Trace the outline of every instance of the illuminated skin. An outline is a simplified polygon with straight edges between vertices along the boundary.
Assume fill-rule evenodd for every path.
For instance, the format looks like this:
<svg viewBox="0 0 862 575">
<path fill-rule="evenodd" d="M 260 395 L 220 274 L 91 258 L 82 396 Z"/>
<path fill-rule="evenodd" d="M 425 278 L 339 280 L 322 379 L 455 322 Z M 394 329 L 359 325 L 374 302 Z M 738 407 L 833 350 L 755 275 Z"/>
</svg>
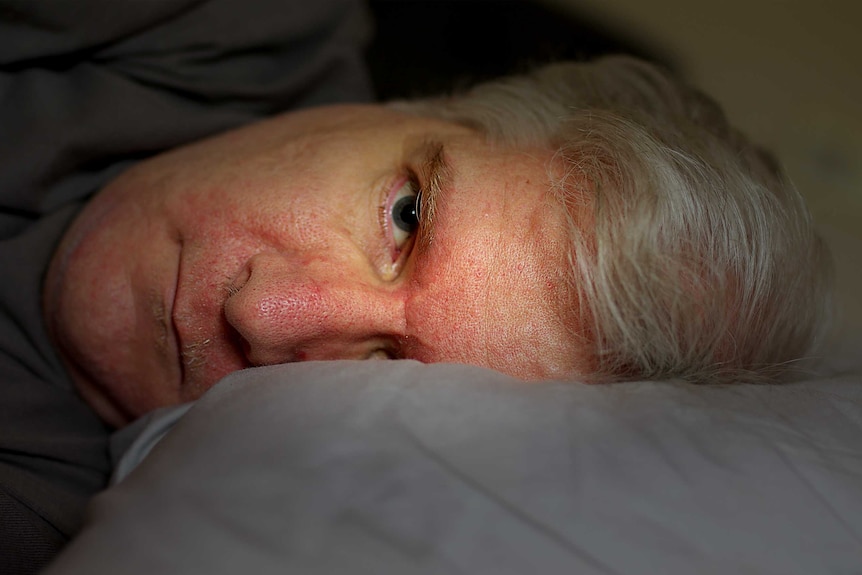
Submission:
<svg viewBox="0 0 862 575">
<path fill-rule="evenodd" d="M 548 193 L 548 154 L 495 150 L 473 131 L 455 124 L 408 115 L 377 106 L 343 106 L 292 113 L 164 154 L 140 164 L 114 181 L 87 205 L 65 236 L 49 268 L 44 295 L 46 322 L 81 394 L 108 423 L 120 426 L 155 408 L 195 399 L 224 375 L 245 367 L 294 361 L 390 357 L 488 366 L 530 380 L 579 371 L 578 349 L 571 334 L 574 319 L 563 313 L 563 217 Z M 422 192 L 418 231 L 410 226 L 415 192 Z M 392 218 L 393 204 L 404 197 L 395 213 L 402 215 L 401 230 Z"/>
</svg>

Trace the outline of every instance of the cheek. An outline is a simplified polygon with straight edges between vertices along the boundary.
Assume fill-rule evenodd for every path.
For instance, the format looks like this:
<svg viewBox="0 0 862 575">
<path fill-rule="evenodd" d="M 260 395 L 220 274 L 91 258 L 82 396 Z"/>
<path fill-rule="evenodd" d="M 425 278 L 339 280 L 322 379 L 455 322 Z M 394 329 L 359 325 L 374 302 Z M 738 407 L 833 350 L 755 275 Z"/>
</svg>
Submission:
<svg viewBox="0 0 862 575">
<path fill-rule="evenodd" d="M 290 198 L 285 198 L 279 203 L 274 201 L 270 203 L 265 211 L 254 221 L 264 229 L 270 229 L 273 234 L 272 241 L 283 242 L 286 237 L 294 243 L 307 249 L 324 250 L 328 248 L 331 242 L 329 237 L 332 217 L 321 203 L 314 189 L 308 192 L 292 194 Z"/>
<path fill-rule="evenodd" d="M 77 313 L 85 320 L 87 311 L 93 306 L 105 313 L 121 309 L 119 293 L 127 291 L 127 286 L 121 288 L 128 279 L 123 254 L 127 254 L 127 235 L 122 230 L 132 230 L 136 227 L 114 195 L 101 194 L 86 206 L 64 236 L 50 263 L 45 285 L 45 302 L 51 315 Z M 102 301 L 106 302 L 105 306 L 93 305 Z M 84 321 L 81 326 L 87 326 L 92 322 Z"/>
<path fill-rule="evenodd" d="M 145 389 L 154 397 L 171 393 L 167 387 L 151 388 L 140 384 L 141 374 L 163 373 L 157 354 L 140 351 L 153 349 L 162 343 L 154 329 L 156 313 L 162 300 L 161 279 L 169 273 L 170 259 L 166 257 L 168 245 L 162 228 L 150 225 L 137 208 L 114 202 L 111 196 L 94 200 L 73 224 L 50 264 L 45 284 L 45 316 L 50 333 L 65 359 L 71 362 L 80 389 L 105 388 L 112 395 L 123 395 L 128 405 L 139 403 L 136 388 Z M 153 377 L 152 381 L 162 382 L 165 378 Z"/>
<path fill-rule="evenodd" d="M 55 329 L 55 333 L 67 350 L 80 359 L 83 355 L 102 356 L 108 354 L 113 346 L 111 342 L 126 336 L 134 322 L 133 294 L 129 275 L 122 262 L 116 243 L 100 242 L 97 234 L 83 239 L 72 252 L 65 254 L 62 269 L 57 270 L 50 283 L 57 284 L 59 289 L 52 289 L 46 293 L 51 322 Z"/>
<path fill-rule="evenodd" d="M 166 197 L 167 212 L 183 239 L 203 242 L 222 243 L 228 250 L 237 237 L 254 236 L 265 244 L 289 248 L 294 245 L 310 248 L 326 248 L 327 237 L 332 230 L 333 215 L 354 199 L 332 192 L 339 189 L 336 182 L 327 185 L 316 178 L 278 173 L 260 174 L 228 180 L 215 184 L 203 182 L 189 188 L 181 188 Z"/>
</svg>

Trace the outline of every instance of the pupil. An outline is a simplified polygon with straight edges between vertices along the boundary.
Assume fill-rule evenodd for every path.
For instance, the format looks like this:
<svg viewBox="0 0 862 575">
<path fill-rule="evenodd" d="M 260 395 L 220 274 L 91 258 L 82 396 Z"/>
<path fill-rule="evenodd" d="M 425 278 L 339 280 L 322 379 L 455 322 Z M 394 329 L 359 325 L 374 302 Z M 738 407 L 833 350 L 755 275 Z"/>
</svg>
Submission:
<svg viewBox="0 0 862 575">
<path fill-rule="evenodd" d="M 403 231 L 408 232 L 413 232 L 418 227 L 419 221 L 419 217 L 417 205 L 417 196 L 405 196 L 397 201 L 392 209 L 393 219 L 396 226 Z"/>
</svg>

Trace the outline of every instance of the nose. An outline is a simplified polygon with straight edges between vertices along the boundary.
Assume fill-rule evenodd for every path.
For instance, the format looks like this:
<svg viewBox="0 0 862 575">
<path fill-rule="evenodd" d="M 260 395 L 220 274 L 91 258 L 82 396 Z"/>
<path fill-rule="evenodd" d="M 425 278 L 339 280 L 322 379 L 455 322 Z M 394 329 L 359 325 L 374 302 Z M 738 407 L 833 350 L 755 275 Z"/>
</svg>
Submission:
<svg viewBox="0 0 862 575">
<path fill-rule="evenodd" d="M 388 351 L 405 331 L 404 305 L 395 292 L 350 266 L 320 257 L 307 257 L 261 252 L 248 261 L 234 282 L 224 308 L 226 320 L 242 336 L 245 356 L 255 366 L 306 360 L 333 359 L 363 359 L 380 350 Z"/>
</svg>

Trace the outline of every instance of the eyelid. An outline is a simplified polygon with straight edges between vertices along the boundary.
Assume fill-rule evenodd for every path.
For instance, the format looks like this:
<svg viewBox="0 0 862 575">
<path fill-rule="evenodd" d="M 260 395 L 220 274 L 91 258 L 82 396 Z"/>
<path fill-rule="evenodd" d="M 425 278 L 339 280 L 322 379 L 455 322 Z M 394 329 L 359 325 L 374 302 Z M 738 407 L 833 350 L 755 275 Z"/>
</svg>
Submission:
<svg viewBox="0 0 862 575">
<path fill-rule="evenodd" d="M 376 250 L 376 265 L 384 281 L 392 281 L 398 278 L 409 261 L 421 257 L 429 248 L 434 239 L 437 216 L 436 212 L 445 198 L 445 191 L 451 184 L 453 175 L 451 166 L 447 160 L 441 140 L 431 139 L 423 142 L 420 146 L 413 148 L 397 171 L 397 176 L 388 178 L 382 186 L 378 200 L 378 243 L 380 250 Z M 419 194 L 419 225 L 414 234 L 399 252 L 393 252 L 392 247 L 391 223 L 389 219 L 392 195 L 408 180 L 415 183 Z"/>
<path fill-rule="evenodd" d="M 410 236 L 403 245 L 399 248 L 394 236 L 393 223 L 391 219 L 391 211 L 396 197 L 406 183 L 411 182 L 417 193 L 421 196 L 421 185 L 415 172 L 411 169 L 405 168 L 385 189 L 378 207 L 378 222 L 381 240 L 384 246 L 384 260 L 380 265 L 383 277 L 388 281 L 394 280 L 401 272 L 414 246 L 419 229 Z"/>
</svg>

